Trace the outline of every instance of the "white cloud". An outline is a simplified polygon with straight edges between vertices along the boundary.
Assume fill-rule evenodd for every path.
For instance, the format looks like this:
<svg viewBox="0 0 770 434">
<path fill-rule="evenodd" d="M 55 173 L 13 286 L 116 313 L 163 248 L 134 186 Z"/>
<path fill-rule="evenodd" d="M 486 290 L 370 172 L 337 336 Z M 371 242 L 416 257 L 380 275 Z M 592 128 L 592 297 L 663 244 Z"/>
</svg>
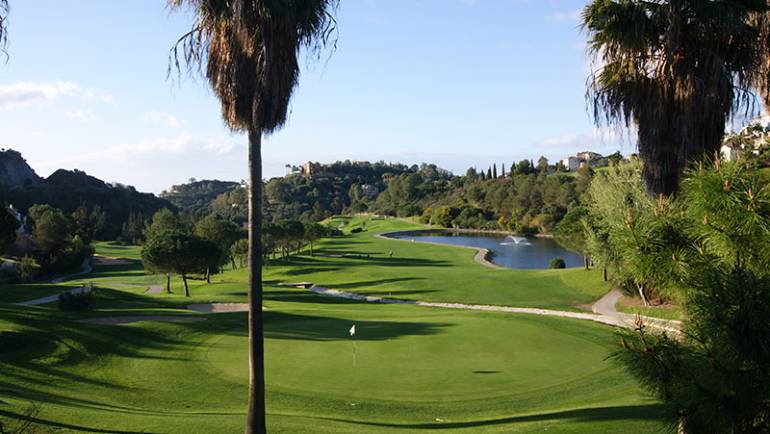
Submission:
<svg viewBox="0 0 770 434">
<path fill-rule="evenodd" d="M 597 128 L 590 132 L 565 134 L 546 138 L 536 144 L 537 147 L 544 148 L 549 148 L 549 152 L 554 153 L 559 152 L 567 154 L 586 150 L 599 151 L 615 151 L 634 144 L 635 131 L 622 128 Z"/>
<path fill-rule="evenodd" d="M 62 97 L 78 97 L 84 101 L 100 101 L 104 103 L 111 103 L 115 100 L 112 96 L 96 88 L 83 88 L 79 85 L 72 82 L 62 80 L 50 82 L 19 82 L 7 85 L 0 85 L 0 110 L 12 110 L 21 107 L 53 102 Z"/>
<path fill-rule="evenodd" d="M 72 95 L 79 91 L 79 86 L 75 83 L 64 81 L 57 81 L 55 82 L 44 82 L 40 83 L 32 82 L 19 82 L 9 85 L 0 86 L 0 110 L 11 110 L 19 107 L 54 101 L 61 96 Z"/>
<path fill-rule="evenodd" d="M 174 116 L 162 111 L 158 110 L 149 110 L 145 112 L 145 120 L 152 123 L 162 124 L 167 126 L 171 128 L 177 129 L 182 127 L 182 123 Z"/>
<path fill-rule="evenodd" d="M 130 163 L 140 158 L 147 157 L 158 158 L 178 156 L 184 154 L 196 154 L 205 153 L 219 155 L 225 155 L 241 146 L 234 139 L 222 138 L 196 138 L 186 133 L 171 137 L 147 139 L 129 143 L 105 147 L 91 152 L 87 152 L 71 158 L 57 161 L 56 164 L 65 166 L 107 162 L 118 163 Z"/>
<path fill-rule="evenodd" d="M 550 15 L 549 18 L 550 21 L 562 23 L 576 23 L 580 20 L 581 14 L 581 9 L 569 11 L 557 11 Z"/>
<path fill-rule="evenodd" d="M 65 117 L 68 119 L 80 122 L 90 122 L 96 120 L 96 115 L 92 111 L 88 110 L 79 109 L 69 110 L 69 111 L 65 112 Z"/>
</svg>

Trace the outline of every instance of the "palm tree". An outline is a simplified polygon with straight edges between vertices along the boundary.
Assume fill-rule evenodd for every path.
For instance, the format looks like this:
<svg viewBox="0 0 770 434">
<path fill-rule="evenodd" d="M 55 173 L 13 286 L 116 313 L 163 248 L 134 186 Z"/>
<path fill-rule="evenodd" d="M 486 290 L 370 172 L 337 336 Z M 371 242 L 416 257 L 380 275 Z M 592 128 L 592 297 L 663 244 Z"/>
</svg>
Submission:
<svg viewBox="0 0 770 434">
<path fill-rule="evenodd" d="M 9 10 L 9 6 L 7 0 L 0 0 L 0 52 L 5 52 L 5 48 L 7 43 L 7 18 Z"/>
<path fill-rule="evenodd" d="M 637 129 L 639 154 L 644 163 L 643 176 L 650 191 L 657 194 L 673 194 L 678 188 L 680 173 L 692 160 L 715 154 L 721 145 L 726 122 L 739 110 L 754 111 L 752 87 L 758 84 L 763 58 L 761 37 L 768 5 L 766 0 L 739 1 L 665 0 L 655 1 L 629 0 L 593 0 L 583 11 L 582 23 L 589 35 L 589 51 L 604 65 L 589 78 L 587 98 L 597 124 L 634 125 Z"/>
<path fill-rule="evenodd" d="M 249 141 L 248 161 L 250 182 L 248 202 L 249 221 L 249 402 L 245 433 L 265 433 L 264 356 L 262 309 L 262 254 L 261 235 L 262 213 L 262 176 L 261 143 L 262 135 L 271 133 L 281 128 L 287 119 L 287 109 L 299 75 L 298 55 L 302 47 L 316 53 L 328 42 L 335 29 L 334 11 L 339 0 L 168 0 L 172 10 L 187 5 L 195 11 L 196 19 L 191 31 L 181 37 L 172 50 L 172 65 L 179 69 L 182 62 L 189 68 L 199 67 L 220 100 L 224 122 L 234 131 L 247 131 Z"/>
</svg>

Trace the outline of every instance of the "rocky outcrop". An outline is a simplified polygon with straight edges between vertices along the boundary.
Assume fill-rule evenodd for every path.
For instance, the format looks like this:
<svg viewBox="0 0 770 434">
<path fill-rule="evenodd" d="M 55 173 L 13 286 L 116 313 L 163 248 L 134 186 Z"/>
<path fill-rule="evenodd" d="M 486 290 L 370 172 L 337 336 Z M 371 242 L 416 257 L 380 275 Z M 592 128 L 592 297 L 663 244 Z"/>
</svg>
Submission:
<svg viewBox="0 0 770 434">
<path fill-rule="evenodd" d="M 0 149 L 0 186 L 10 188 L 24 186 L 36 185 L 40 183 L 41 179 L 23 158 L 19 152 L 11 149 Z"/>
</svg>

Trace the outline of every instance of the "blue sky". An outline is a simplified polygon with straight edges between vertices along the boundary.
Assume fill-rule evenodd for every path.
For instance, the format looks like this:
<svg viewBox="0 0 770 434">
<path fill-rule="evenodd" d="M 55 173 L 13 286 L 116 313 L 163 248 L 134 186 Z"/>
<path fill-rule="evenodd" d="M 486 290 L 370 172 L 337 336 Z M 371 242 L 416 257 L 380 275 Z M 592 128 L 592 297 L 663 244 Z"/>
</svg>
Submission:
<svg viewBox="0 0 770 434">
<path fill-rule="evenodd" d="M 306 62 L 285 129 L 266 139 L 263 150 L 266 176 L 282 176 L 285 164 L 343 159 L 399 161 L 407 163 L 434 162 L 459 174 L 472 165 L 480 167 L 544 155 L 552 160 L 584 149 L 633 152 L 633 142 L 621 134 L 596 129 L 586 111 L 584 92 L 589 68 L 585 53 L 585 37 L 578 28 L 578 14 L 585 1 L 561 0 L 342 0 L 338 13 L 338 41 L 336 51 L 322 54 L 321 63 Z M 230 133 L 220 120 L 218 103 L 200 78 L 167 79 L 168 49 L 191 24 L 190 14 L 169 12 L 162 0 L 114 1 L 11 0 L 9 60 L 0 66 L 0 147 L 19 149 L 40 175 L 46 176 L 58 168 L 81 169 L 104 180 L 134 185 L 140 190 L 157 192 L 193 177 L 239 180 L 246 176 L 246 139 Z"/>
</svg>

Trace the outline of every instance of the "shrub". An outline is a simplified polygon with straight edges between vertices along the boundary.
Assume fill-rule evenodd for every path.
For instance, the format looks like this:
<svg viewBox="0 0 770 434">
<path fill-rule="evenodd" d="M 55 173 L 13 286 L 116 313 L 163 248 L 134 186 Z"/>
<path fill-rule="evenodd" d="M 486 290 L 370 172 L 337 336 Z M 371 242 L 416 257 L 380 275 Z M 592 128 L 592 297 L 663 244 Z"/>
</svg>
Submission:
<svg viewBox="0 0 770 434">
<path fill-rule="evenodd" d="M 93 309 L 95 304 L 95 292 L 92 283 L 88 287 L 84 287 L 79 290 L 68 292 L 64 292 L 59 295 L 59 309 L 66 311 L 89 311 Z"/>
<path fill-rule="evenodd" d="M 350 233 L 359 233 L 363 232 L 363 228 L 359 227 L 358 227 L 351 229 Z"/>
<path fill-rule="evenodd" d="M 549 268 L 554 269 L 562 269 L 566 268 L 566 264 L 563 258 L 555 257 L 549 262 Z"/>
</svg>

